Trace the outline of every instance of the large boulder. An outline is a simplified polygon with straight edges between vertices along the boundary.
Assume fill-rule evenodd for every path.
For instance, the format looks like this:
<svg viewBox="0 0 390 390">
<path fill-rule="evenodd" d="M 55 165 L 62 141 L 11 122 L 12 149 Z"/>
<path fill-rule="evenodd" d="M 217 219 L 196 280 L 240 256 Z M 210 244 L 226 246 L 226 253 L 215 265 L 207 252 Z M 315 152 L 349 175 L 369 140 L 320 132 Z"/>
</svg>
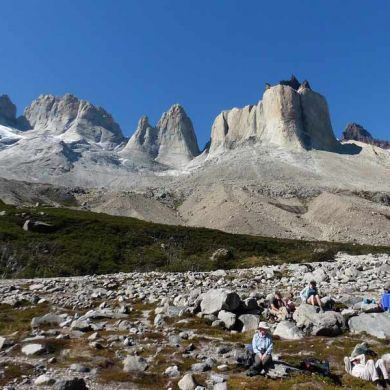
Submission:
<svg viewBox="0 0 390 390">
<path fill-rule="evenodd" d="M 260 320 L 260 316 L 259 315 L 251 314 L 244 314 L 239 316 L 238 321 L 241 327 L 241 331 L 244 332 L 254 330 L 256 330 L 258 326 Z"/>
<path fill-rule="evenodd" d="M 204 295 L 201 302 L 201 311 L 206 314 L 215 314 L 222 310 L 230 311 L 234 311 L 240 306 L 241 300 L 238 294 L 229 290 L 219 289 L 212 289 L 207 292 Z"/>
<path fill-rule="evenodd" d="M 224 327 L 229 330 L 234 328 L 234 327 L 236 323 L 236 314 L 223 310 L 221 310 L 218 314 L 218 319 L 222 321 L 224 323 Z"/>
<path fill-rule="evenodd" d="M 58 315 L 53 313 L 48 313 L 40 317 L 34 317 L 31 321 L 31 327 L 34 328 L 44 325 L 57 325 L 61 324 L 64 320 L 64 317 Z"/>
<path fill-rule="evenodd" d="M 74 378 L 72 379 L 61 380 L 57 382 L 56 382 L 52 388 L 54 390 L 88 390 L 88 389 L 84 380 L 85 379 L 79 378 Z"/>
<path fill-rule="evenodd" d="M 390 312 L 384 313 L 363 313 L 357 316 L 353 317 L 349 319 L 348 324 L 351 332 L 356 333 L 361 333 L 363 332 L 381 339 L 390 338 Z"/>
<path fill-rule="evenodd" d="M 278 336 L 283 339 L 294 340 L 298 340 L 303 338 L 304 334 L 293 322 L 289 321 L 283 321 L 279 322 L 273 333 L 276 336 Z"/>
<path fill-rule="evenodd" d="M 339 313 L 332 311 L 327 311 L 323 313 L 318 313 L 318 308 L 314 306 L 306 304 L 301 304 L 294 313 L 293 317 L 296 322 L 298 328 L 302 329 L 307 335 L 312 335 L 335 336 L 341 334 L 345 326 L 345 322 L 343 316 Z"/>
</svg>

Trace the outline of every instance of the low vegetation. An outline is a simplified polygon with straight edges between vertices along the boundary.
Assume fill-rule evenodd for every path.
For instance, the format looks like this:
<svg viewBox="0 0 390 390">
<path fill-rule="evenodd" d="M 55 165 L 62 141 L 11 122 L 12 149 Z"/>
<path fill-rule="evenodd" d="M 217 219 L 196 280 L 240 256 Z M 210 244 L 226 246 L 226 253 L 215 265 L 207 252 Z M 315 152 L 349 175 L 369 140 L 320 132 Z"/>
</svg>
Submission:
<svg viewBox="0 0 390 390">
<path fill-rule="evenodd" d="M 379 247 L 347 243 L 315 242 L 233 234 L 204 228 L 195 228 L 157 224 L 129 218 L 62 208 L 37 207 L 33 208 L 18 208 L 0 203 L 0 278 L 19 277 L 45 277 L 79 275 L 152 270 L 165 271 L 207 271 L 221 268 L 246 267 L 287 262 L 304 262 L 332 260 L 337 252 L 342 251 L 352 254 L 381 253 L 390 253 L 390 247 Z M 23 225 L 27 219 L 44 222 L 53 225 L 53 229 L 46 233 L 23 230 Z M 211 254 L 219 248 L 226 248 L 233 254 L 229 257 L 210 261 Z"/>
</svg>

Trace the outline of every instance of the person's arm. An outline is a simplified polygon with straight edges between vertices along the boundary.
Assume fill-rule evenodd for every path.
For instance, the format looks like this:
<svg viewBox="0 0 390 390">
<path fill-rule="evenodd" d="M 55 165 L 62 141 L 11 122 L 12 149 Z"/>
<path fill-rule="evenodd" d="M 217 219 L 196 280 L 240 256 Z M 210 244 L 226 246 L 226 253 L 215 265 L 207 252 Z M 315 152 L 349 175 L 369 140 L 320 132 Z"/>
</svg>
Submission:
<svg viewBox="0 0 390 390">
<path fill-rule="evenodd" d="M 358 363 L 365 364 L 365 355 L 363 354 L 361 354 L 355 357 L 351 358 L 350 359 L 351 363 L 356 364 L 360 364 Z"/>
<path fill-rule="evenodd" d="M 305 287 L 300 293 L 300 297 L 303 302 L 306 302 L 307 298 L 307 289 L 309 288 Z"/>
<path fill-rule="evenodd" d="M 265 355 L 271 355 L 273 350 L 273 341 L 271 337 L 269 337 L 269 341 L 270 343 L 265 353 Z"/>
<path fill-rule="evenodd" d="M 260 352 L 260 351 L 257 346 L 257 335 L 256 333 L 253 337 L 252 341 L 252 345 L 253 351 L 255 354 L 259 354 Z"/>
</svg>

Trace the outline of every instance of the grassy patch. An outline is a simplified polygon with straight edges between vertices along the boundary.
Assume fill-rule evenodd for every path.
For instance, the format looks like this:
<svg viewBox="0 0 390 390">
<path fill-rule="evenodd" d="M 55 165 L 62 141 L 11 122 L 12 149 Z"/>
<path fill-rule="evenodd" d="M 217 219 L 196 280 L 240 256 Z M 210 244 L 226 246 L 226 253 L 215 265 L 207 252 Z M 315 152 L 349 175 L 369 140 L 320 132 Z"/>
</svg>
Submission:
<svg viewBox="0 0 390 390">
<path fill-rule="evenodd" d="M 0 217 L 0 276 L 5 277 L 42 277 L 113 273 L 117 272 L 144 271 L 158 270 L 163 271 L 204 271 L 290 262 L 332 260 L 339 250 L 352 254 L 379 253 L 390 253 L 390 248 L 328 242 L 316 242 L 280 239 L 245 235 L 231 234 L 209 229 L 156 224 L 135 219 L 62 208 L 26 208 L 22 209 L 0 204 L 0 210 L 6 210 L 6 215 Z M 39 220 L 55 226 L 50 233 L 41 233 L 23 230 L 22 227 L 26 219 Z M 210 256 L 217 248 L 226 248 L 233 254 L 232 258 L 218 261 L 211 261 Z"/>
<path fill-rule="evenodd" d="M 6 363 L 0 363 L 0 386 L 4 386 L 8 384 L 15 379 L 19 378 L 23 375 L 27 375 L 32 374 L 33 370 L 33 366 L 26 364 L 20 363 L 22 364 Z"/>
</svg>

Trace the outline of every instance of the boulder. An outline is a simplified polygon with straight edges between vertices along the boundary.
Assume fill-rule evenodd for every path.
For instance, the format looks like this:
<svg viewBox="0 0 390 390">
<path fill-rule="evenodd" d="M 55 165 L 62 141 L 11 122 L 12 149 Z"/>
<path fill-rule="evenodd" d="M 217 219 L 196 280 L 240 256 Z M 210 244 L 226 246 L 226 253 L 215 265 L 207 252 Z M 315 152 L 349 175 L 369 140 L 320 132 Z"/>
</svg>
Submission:
<svg viewBox="0 0 390 390">
<path fill-rule="evenodd" d="M 215 314 L 222 310 L 230 311 L 234 311 L 240 306 L 241 300 L 237 293 L 233 292 L 229 290 L 219 289 L 211 289 L 204 294 L 201 303 L 201 311 L 206 314 Z"/>
<path fill-rule="evenodd" d="M 244 332 L 254 330 L 256 330 L 258 326 L 260 320 L 260 316 L 259 315 L 249 314 L 243 314 L 238 317 L 238 321 L 241 327 L 241 331 Z"/>
<path fill-rule="evenodd" d="M 46 348 L 44 345 L 38 344 L 28 344 L 24 346 L 23 346 L 21 350 L 22 353 L 28 356 L 38 355 L 42 354 L 46 352 Z"/>
<path fill-rule="evenodd" d="M 61 324 L 64 320 L 64 318 L 63 317 L 52 313 L 48 313 L 40 317 L 34 317 L 31 321 L 31 327 L 34 328 L 44 325 L 57 325 Z"/>
<path fill-rule="evenodd" d="M 53 385 L 52 389 L 55 390 L 88 390 L 88 389 L 84 380 L 85 379 L 79 378 L 72 378 L 74 379 L 70 379 L 58 381 Z"/>
<path fill-rule="evenodd" d="M 223 310 L 221 310 L 218 314 L 218 319 L 222 321 L 223 323 L 225 328 L 229 330 L 233 329 L 236 323 L 236 314 Z"/>
<path fill-rule="evenodd" d="M 192 375 L 193 374 L 188 373 L 183 376 L 178 383 L 178 386 L 180 390 L 193 390 L 195 389 L 197 385 Z"/>
<path fill-rule="evenodd" d="M 332 311 L 327 311 L 323 313 L 318 312 L 318 307 L 306 304 L 301 304 L 296 310 L 293 315 L 293 317 L 296 322 L 297 327 L 303 330 L 306 334 L 311 335 L 336 336 L 342 333 L 345 323 L 343 316 L 339 313 Z"/>
<path fill-rule="evenodd" d="M 283 321 L 279 322 L 275 329 L 273 335 L 278 336 L 283 339 L 294 340 L 298 340 L 303 338 L 304 334 L 293 322 L 289 321 Z"/>
<path fill-rule="evenodd" d="M 360 333 L 364 332 L 375 337 L 382 339 L 390 338 L 390 312 L 383 313 L 363 313 L 357 316 L 355 316 L 349 319 L 348 324 L 349 328 L 352 333 Z"/>
<path fill-rule="evenodd" d="M 123 362 L 124 367 L 123 370 L 125 372 L 143 372 L 147 369 L 148 365 L 146 360 L 142 357 L 138 356 L 127 356 L 125 360 Z"/>
<path fill-rule="evenodd" d="M 44 375 L 41 375 L 34 380 L 34 385 L 37 386 L 49 386 L 55 383 L 55 379 L 51 378 L 47 375 L 43 374 Z"/>
</svg>

